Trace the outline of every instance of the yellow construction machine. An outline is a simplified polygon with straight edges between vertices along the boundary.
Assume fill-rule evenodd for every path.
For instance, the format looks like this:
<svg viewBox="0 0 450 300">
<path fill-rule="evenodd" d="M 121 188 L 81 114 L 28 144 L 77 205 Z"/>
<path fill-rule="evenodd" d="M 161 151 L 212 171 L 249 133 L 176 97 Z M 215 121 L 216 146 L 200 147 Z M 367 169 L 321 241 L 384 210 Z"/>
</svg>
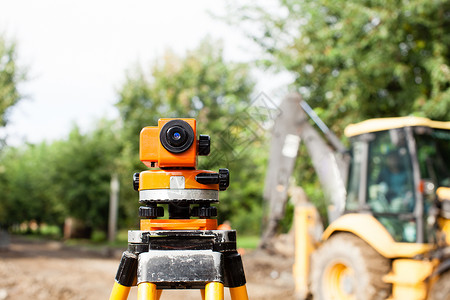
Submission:
<svg viewBox="0 0 450 300">
<path fill-rule="evenodd" d="M 277 222 L 282 218 L 289 187 L 289 178 L 292 173 L 300 141 L 305 143 L 329 203 L 328 216 L 329 225 L 323 230 L 317 230 L 318 214 L 315 206 L 305 201 L 296 204 L 295 213 L 296 262 L 294 268 L 297 296 L 302 299 L 312 298 L 319 300 L 347 299 L 364 300 L 379 299 L 402 300 L 417 300 L 421 299 L 450 300 L 450 122 L 439 122 L 417 117 L 408 117 L 373 119 L 350 125 L 345 130 L 345 134 L 349 139 L 350 149 L 346 149 L 298 95 L 294 94 L 287 97 L 280 106 L 280 114 L 275 123 L 266 184 L 265 197 L 269 202 L 271 214 L 262 242 L 262 247 L 268 247 L 274 234 Z M 329 141 L 325 141 L 309 122 L 312 117 Z"/>
</svg>

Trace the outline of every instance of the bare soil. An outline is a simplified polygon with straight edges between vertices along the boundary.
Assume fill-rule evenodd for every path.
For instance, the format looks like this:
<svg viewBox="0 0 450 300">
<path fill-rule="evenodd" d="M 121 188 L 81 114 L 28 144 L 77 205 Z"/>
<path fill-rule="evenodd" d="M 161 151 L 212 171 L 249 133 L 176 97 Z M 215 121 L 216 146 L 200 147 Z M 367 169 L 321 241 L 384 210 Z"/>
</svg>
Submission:
<svg viewBox="0 0 450 300">
<path fill-rule="evenodd" d="M 88 250 L 78 247 L 69 247 L 60 242 L 54 241 L 32 241 L 13 236 L 9 250 L 0 252 L 0 300 L 26 299 L 47 300 L 55 299 L 62 300 L 99 299 L 108 299 L 120 259 L 121 249 L 113 251 L 106 248 L 102 250 Z M 279 255 L 270 255 L 261 251 L 246 252 L 243 256 L 244 267 L 247 279 L 247 287 L 250 299 L 294 299 L 294 282 L 292 276 L 292 270 L 293 258 Z M 182 298 L 184 300 L 201 299 L 199 292 L 195 290 L 177 291 L 164 291 L 161 298 L 162 300 Z M 130 294 L 129 299 L 137 299 L 135 287 Z M 226 290 L 225 299 L 230 299 Z"/>
</svg>

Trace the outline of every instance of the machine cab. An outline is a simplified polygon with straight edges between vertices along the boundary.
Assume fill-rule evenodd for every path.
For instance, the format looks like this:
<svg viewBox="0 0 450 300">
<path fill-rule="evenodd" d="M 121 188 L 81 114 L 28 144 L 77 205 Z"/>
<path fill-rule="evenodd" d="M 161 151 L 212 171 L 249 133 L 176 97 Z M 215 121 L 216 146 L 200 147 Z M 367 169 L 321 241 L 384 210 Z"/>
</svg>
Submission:
<svg viewBox="0 0 450 300">
<path fill-rule="evenodd" d="M 369 212 L 388 230 L 396 242 L 427 243 L 432 242 L 434 238 L 432 228 L 435 224 L 435 214 L 436 189 L 440 187 L 450 187 L 450 122 L 438 122 L 423 118 L 411 117 L 374 119 L 351 125 L 347 127 L 345 133 L 350 138 L 352 157 L 349 173 L 346 208 L 346 212 Z"/>
</svg>

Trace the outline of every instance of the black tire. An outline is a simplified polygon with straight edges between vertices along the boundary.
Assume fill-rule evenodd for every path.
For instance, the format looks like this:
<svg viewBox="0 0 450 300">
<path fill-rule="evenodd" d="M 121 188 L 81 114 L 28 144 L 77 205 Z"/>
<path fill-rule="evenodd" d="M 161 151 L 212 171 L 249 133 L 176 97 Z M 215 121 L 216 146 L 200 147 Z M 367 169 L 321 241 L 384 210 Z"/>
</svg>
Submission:
<svg viewBox="0 0 450 300">
<path fill-rule="evenodd" d="M 439 279 L 435 282 L 431 288 L 429 300 L 450 300 L 450 270 L 449 270 L 439 276 Z"/>
<path fill-rule="evenodd" d="M 382 256 L 364 241 L 352 234 L 348 233 L 339 233 L 334 235 L 321 246 L 312 256 L 310 284 L 311 291 L 315 300 L 336 300 L 345 299 L 368 300 L 376 300 L 385 299 L 390 295 L 391 285 L 382 281 L 382 277 L 390 271 L 390 261 Z"/>
</svg>

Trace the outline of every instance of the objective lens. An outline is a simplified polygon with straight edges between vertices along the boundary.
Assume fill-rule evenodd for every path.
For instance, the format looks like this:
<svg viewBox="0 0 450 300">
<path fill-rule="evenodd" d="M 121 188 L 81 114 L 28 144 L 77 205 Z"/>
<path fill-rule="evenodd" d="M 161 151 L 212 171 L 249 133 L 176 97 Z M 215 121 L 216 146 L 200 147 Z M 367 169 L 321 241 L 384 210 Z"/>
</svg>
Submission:
<svg viewBox="0 0 450 300">
<path fill-rule="evenodd" d="M 191 126 L 186 122 L 182 120 L 171 120 L 164 125 L 161 130 L 160 137 L 161 143 L 165 149 L 172 153 L 181 153 L 185 151 L 190 148 L 193 143 L 195 139 L 195 134 Z"/>
<path fill-rule="evenodd" d="M 187 140 L 188 136 L 188 133 L 182 127 L 175 125 L 167 130 L 166 137 L 167 135 L 167 143 L 172 146 L 175 147 L 179 147 L 183 145 Z"/>
</svg>

